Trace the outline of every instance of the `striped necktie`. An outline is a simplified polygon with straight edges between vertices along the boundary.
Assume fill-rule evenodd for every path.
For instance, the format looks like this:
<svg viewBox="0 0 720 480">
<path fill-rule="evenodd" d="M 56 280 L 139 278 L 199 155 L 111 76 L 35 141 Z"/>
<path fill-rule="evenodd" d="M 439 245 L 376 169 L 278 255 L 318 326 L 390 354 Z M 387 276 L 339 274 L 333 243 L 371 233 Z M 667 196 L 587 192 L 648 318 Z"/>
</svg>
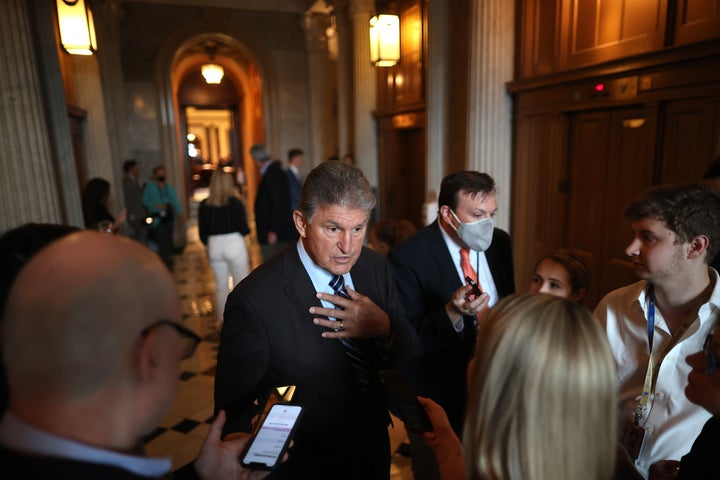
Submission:
<svg viewBox="0 0 720 480">
<path fill-rule="evenodd" d="M 351 361 L 352 366 L 361 388 L 365 393 L 368 389 L 370 364 L 369 365 L 368 356 L 362 345 L 358 342 L 350 338 L 340 338 L 341 343 L 346 347 L 346 351 Z M 343 275 L 333 275 L 329 284 L 335 293 L 337 295 L 350 300 L 351 298 L 345 289 Z"/>
</svg>

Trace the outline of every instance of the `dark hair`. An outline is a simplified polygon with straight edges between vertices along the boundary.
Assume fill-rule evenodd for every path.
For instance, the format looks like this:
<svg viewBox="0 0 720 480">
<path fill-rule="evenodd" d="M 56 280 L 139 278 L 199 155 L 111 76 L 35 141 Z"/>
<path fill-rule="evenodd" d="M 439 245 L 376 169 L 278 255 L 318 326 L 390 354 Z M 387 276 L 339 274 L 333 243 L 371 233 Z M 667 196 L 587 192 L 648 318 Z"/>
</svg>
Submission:
<svg viewBox="0 0 720 480">
<path fill-rule="evenodd" d="M 298 208 L 303 214 L 306 220 L 310 223 L 317 209 L 322 206 L 337 205 L 365 210 L 369 215 L 375 205 L 376 200 L 368 181 L 360 169 L 351 165 L 340 162 L 323 162 L 311 170 L 304 182 L 299 202 Z"/>
<path fill-rule="evenodd" d="M 706 253 L 705 259 L 707 263 L 720 251 L 720 197 L 708 186 L 697 183 L 687 183 L 672 185 L 664 185 L 653 187 L 629 203 L 625 210 L 625 216 L 630 222 L 648 218 L 662 222 L 677 235 L 677 243 L 684 243 L 699 235 L 706 235 L 709 239 L 709 243 Z"/>
<path fill-rule="evenodd" d="M 103 217 L 110 216 L 107 212 L 107 203 L 110 191 L 110 183 L 106 180 L 102 178 L 96 177 L 87 182 L 83 191 L 81 199 L 85 228 L 96 228 L 99 220 Z"/>
<path fill-rule="evenodd" d="M 137 165 L 136 161 L 132 159 L 129 159 L 124 161 L 123 165 L 123 169 L 124 173 L 128 173 L 131 169 Z"/>
<path fill-rule="evenodd" d="M 720 156 L 717 156 L 710 164 L 705 172 L 702 177 L 703 180 L 714 180 L 720 178 Z"/>
<path fill-rule="evenodd" d="M 294 158 L 296 157 L 304 154 L 304 151 L 298 148 L 293 148 L 288 151 L 288 161 L 290 161 Z"/>
<path fill-rule="evenodd" d="M 535 272 L 539 264 L 544 260 L 550 260 L 564 267 L 568 273 L 573 295 L 582 289 L 589 290 L 591 279 L 591 271 L 584 258 L 574 251 L 567 249 L 559 249 L 541 258 L 535 265 Z"/>
<path fill-rule="evenodd" d="M 373 232 L 377 239 L 387 244 L 389 248 L 391 248 L 413 234 L 417 231 L 416 227 L 407 219 L 402 219 L 398 220 L 392 219 L 384 219 L 377 223 L 373 228 Z"/>
<path fill-rule="evenodd" d="M 486 195 L 496 192 L 496 185 L 494 179 L 488 174 L 475 171 L 460 171 L 448 175 L 442 180 L 438 200 L 438 206 L 446 205 L 454 211 L 457 206 L 460 192 L 473 195 L 480 193 Z"/>
<path fill-rule="evenodd" d="M 12 282 L 26 262 L 41 249 L 55 240 L 69 234 L 80 230 L 80 228 L 70 225 L 43 223 L 27 223 L 5 231 L 0 238 L 0 312 L 2 312 Z"/>
</svg>

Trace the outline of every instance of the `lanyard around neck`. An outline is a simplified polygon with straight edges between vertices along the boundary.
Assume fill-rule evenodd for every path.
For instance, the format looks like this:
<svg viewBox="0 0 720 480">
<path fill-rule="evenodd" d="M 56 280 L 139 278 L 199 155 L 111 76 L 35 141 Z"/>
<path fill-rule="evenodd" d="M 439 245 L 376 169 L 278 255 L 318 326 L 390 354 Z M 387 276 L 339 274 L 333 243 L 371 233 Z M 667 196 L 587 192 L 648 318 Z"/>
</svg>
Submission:
<svg viewBox="0 0 720 480">
<path fill-rule="evenodd" d="M 645 415 L 650 395 L 656 382 L 656 377 L 662 362 L 671 349 L 677 344 L 697 318 L 696 312 L 692 312 L 685 320 L 681 326 L 671 337 L 668 343 L 665 347 L 659 354 L 656 362 L 653 362 L 653 346 L 655 315 L 655 299 L 653 286 L 650 285 L 648 293 L 649 300 L 648 311 L 648 337 L 649 357 L 642 395 L 636 407 L 634 421 L 637 426 Z"/>
</svg>

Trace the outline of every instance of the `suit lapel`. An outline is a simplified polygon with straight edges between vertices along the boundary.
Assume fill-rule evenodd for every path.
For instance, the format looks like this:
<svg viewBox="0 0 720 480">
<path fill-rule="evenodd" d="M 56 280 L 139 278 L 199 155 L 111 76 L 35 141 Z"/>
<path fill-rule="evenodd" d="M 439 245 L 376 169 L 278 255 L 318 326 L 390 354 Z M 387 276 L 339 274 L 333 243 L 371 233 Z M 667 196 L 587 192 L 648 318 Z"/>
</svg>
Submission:
<svg viewBox="0 0 720 480">
<path fill-rule="evenodd" d="M 452 287 L 453 293 L 461 284 L 457 271 L 447 245 L 440 230 L 440 226 L 436 220 L 432 240 L 429 246 L 429 251 L 437 265 L 437 267 L 442 273 L 442 279 L 448 286 Z"/>
</svg>

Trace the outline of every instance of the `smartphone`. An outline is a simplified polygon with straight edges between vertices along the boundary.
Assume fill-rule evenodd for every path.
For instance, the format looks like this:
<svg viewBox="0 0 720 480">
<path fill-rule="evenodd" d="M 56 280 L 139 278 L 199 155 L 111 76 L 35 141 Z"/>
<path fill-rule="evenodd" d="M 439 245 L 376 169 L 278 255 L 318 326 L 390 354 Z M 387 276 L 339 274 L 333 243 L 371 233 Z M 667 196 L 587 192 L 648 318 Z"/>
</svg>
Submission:
<svg viewBox="0 0 720 480">
<path fill-rule="evenodd" d="M 479 286 L 473 279 L 468 276 L 464 277 L 470 286 L 471 285 L 472 289 L 472 293 L 477 297 L 481 295 L 483 293 Z"/>
<path fill-rule="evenodd" d="M 383 370 L 379 372 L 381 380 L 385 387 L 392 404 L 396 409 L 400 418 L 404 423 L 406 429 L 415 433 L 420 433 L 433 430 L 433 427 L 423 406 L 418 402 L 416 393 L 399 370 Z"/>
<path fill-rule="evenodd" d="M 256 470 L 271 470 L 281 463 L 282 458 L 290 443 L 292 435 L 303 411 L 301 405 L 277 403 L 271 407 L 257 432 L 249 443 L 241 459 L 241 464 L 244 468 Z"/>
</svg>

